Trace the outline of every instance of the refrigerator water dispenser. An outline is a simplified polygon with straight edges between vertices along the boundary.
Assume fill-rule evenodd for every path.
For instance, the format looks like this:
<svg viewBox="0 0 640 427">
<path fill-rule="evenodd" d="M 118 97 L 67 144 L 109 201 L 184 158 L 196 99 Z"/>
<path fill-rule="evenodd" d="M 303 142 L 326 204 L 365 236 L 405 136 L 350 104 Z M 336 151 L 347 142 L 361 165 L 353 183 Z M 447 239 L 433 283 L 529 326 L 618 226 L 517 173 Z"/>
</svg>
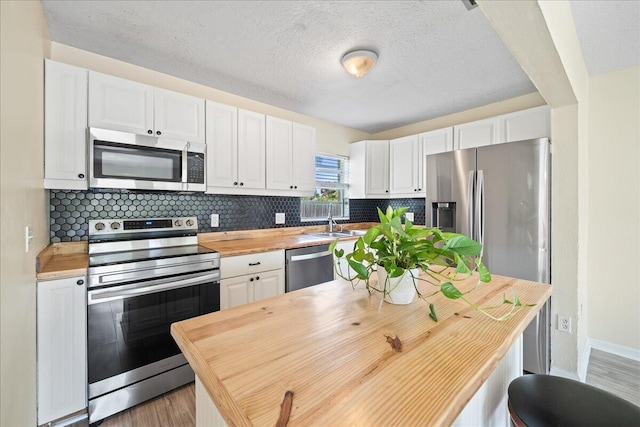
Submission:
<svg viewBox="0 0 640 427">
<path fill-rule="evenodd" d="M 456 202 L 432 202 L 432 227 L 436 227 L 446 232 L 456 232 Z"/>
</svg>

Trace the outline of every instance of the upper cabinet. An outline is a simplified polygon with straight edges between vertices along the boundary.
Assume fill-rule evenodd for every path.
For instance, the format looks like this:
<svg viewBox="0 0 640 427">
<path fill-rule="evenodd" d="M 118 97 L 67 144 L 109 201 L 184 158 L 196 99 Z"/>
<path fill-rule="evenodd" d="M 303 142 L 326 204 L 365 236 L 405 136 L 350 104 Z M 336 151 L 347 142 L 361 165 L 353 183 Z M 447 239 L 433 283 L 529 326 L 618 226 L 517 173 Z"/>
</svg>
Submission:
<svg viewBox="0 0 640 427">
<path fill-rule="evenodd" d="M 265 189 L 265 115 L 210 101 L 206 101 L 206 134 L 207 156 L 207 192 L 222 194 L 257 194 L 253 191 Z"/>
<path fill-rule="evenodd" d="M 542 106 L 503 115 L 460 125 L 454 127 L 454 148 L 459 149 L 470 148 L 499 143 L 511 142 L 551 136 L 550 121 L 550 108 L 547 104 Z"/>
<path fill-rule="evenodd" d="M 238 109 L 238 186 L 242 188 L 259 189 L 265 189 L 265 171 L 266 167 L 265 156 L 265 115 L 241 109 Z"/>
<path fill-rule="evenodd" d="M 293 122 L 272 117 L 266 117 L 266 148 L 267 156 L 266 187 L 270 189 L 283 190 L 294 188 L 293 181 Z"/>
<path fill-rule="evenodd" d="M 87 124 L 87 89 L 88 73 L 86 69 L 52 61 L 45 59 L 45 124 L 44 135 L 45 145 L 44 154 L 45 160 L 44 187 L 50 189 L 69 189 L 84 190 L 88 189 L 86 152 Z"/>
<path fill-rule="evenodd" d="M 501 138 L 501 142 L 511 142 L 531 139 L 545 137 L 550 137 L 551 133 L 550 124 L 550 107 L 547 105 L 542 106 L 499 116 L 499 126 Z"/>
<path fill-rule="evenodd" d="M 349 145 L 349 198 L 384 198 L 389 196 L 389 140 L 366 140 L 353 143 Z"/>
<path fill-rule="evenodd" d="M 206 180 L 208 188 L 234 188 L 238 186 L 238 108 L 206 100 L 206 135 L 207 157 L 207 175 Z"/>
<path fill-rule="evenodd" d="M 146 135 L 152 135 L 195 142 L 205 142 L 205 104 L 203 99 L 170 91 L 104 74 L 91 71 L 89 75 L 89 126 Z"/>
<path fill-rule="evenodd" d="M 316 128 L 296 123 L 293 123 L 293 178 L 294 188 L 300 192 L 308 192 L 311 196 L 315 191 L 316 186 L 315 177 L 316 134 Z"/>
<path fill-rule="evenodd" d="M 267 157 L 266 188 L 274 190 L 291 190 L 297 195 L 307 194 L 311 195 L 315 189 L 315 147 L 316 143 L 315 128 L 272 117 L 266 117 L 266 145 Z"/>
<path fill-rule="evenodd" d="M 421 175 L 421 163 L 423 149 L 418 134 L 395 139 L 389 141 L 389 155 L 390 165 L 389 188 L 391 197 L 415 197 L 423 191 L 424 181 Z"/>
<path fill-rule="evenodd" d="M 499 127 L 499 121 L 497 117 L 481 120 L 463 124 L 454 127 L 454 149 L 465 149 L 488 145 L 495 144 L 500 142 Z"/>
</svg>

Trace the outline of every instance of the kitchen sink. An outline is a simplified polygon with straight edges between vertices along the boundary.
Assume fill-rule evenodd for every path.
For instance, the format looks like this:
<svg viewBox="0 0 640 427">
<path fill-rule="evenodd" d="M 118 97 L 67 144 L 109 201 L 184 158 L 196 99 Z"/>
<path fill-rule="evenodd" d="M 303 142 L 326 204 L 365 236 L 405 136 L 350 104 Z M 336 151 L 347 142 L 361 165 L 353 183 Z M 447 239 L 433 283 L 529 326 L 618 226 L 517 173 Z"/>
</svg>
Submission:
<svg viewBox="0 0 640 427">
<path fill-rule="evenodd" d="M 343 237 L 362 236 L 367 232 L 363 230 L 343 230 L 345 231 L 333 232 L 327 232 L 313 233 L 314 236 L 326 238 L 338 238 Z"/>
</svg>

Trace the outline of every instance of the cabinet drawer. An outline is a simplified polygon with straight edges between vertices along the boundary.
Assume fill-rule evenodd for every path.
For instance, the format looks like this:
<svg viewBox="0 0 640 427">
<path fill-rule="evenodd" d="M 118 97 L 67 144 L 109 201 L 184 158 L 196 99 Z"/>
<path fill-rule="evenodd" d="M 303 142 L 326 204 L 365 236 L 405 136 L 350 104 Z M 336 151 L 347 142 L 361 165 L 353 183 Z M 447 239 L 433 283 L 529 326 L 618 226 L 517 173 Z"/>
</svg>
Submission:
<svg viewBox="0 0 640 427">
<path fill-rule="evenodd" d="M 222 257 L 220 261 L 220 270 L 222 279 L 265 271 L 284 268 L 284 250 L 264 252 L 254 254 L 226 257 Z"/>
</svg>

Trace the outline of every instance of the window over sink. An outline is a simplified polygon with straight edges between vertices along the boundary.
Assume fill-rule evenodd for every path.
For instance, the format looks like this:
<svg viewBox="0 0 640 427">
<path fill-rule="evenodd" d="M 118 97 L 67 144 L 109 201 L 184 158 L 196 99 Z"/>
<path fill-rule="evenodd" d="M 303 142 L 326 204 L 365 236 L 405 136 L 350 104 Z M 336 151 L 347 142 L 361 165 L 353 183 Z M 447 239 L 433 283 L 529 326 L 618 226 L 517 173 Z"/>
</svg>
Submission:
<svg viewBox="0 0 640 427">
<path fill-rule="evenodd" d="M 302 198 L 300 207 L 301 217 L 301 221 L 317 221 L 326 220 L 329 215 L 329 211 L 330 205 L 333 218 L 337 220 L 342 219 L 349 219 L 349 204 L 347 191 L 348 187 L 347 178 L 348 158 L 341 156 L 330 154 L 317 153 L 315 157 L 315 174 L 316 188 L 315 195 L 311 197 Z"/>
</svg>

